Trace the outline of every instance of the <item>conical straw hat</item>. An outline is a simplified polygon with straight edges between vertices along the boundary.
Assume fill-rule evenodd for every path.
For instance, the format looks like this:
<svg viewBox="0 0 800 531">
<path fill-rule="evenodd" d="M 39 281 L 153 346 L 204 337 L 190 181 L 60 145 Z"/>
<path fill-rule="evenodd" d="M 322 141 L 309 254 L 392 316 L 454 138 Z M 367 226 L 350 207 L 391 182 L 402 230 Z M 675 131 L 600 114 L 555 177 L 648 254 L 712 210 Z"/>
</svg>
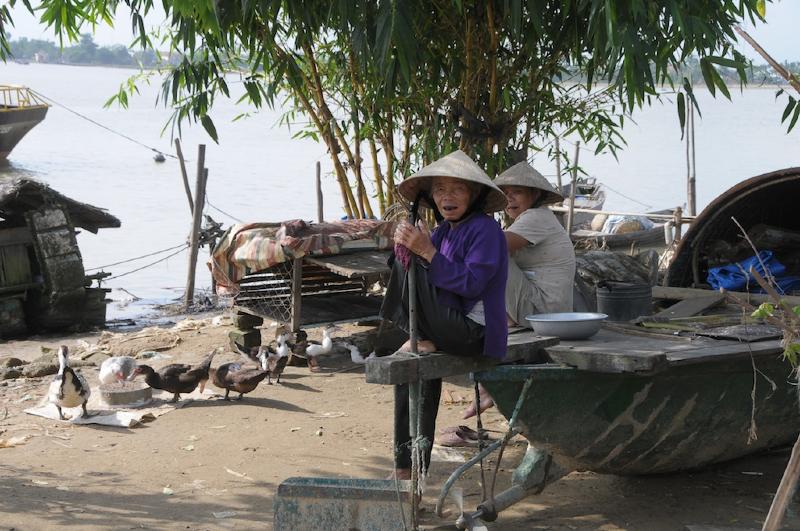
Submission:
<svg viewBox="0 0 800 531">
<path fill-rule="evenodd" d="M 563 197 L 547 180 L 544 176 L 526 162 L 524 161 L 516 164 L 503 172 L 494 180 L 494 184 L 499 187 L 506 186 L 517 186 L 528 187 L 540 190 L 542 194 L 541 198 L 538 204 L 543 205 L 555 203 L 563 201 Z"/>
<path fill-rule="evenodd" d="M 503 210 L 507 202 L 505 195 L 492 181 L 489 177 L 467 154 L 460 150 L 457 150 L 424 167 L 416 173 L 408 177 L 398 185 L 398 192 L 409 201 L 414 201 L 420 189 L 430 192 L 432 177 L 450 177 L 480 184 L 490 189 L 486 199 L 485 212 L 493 212 Z M 432 206 L 424 203 L 423 206 Z"/>
</svg>

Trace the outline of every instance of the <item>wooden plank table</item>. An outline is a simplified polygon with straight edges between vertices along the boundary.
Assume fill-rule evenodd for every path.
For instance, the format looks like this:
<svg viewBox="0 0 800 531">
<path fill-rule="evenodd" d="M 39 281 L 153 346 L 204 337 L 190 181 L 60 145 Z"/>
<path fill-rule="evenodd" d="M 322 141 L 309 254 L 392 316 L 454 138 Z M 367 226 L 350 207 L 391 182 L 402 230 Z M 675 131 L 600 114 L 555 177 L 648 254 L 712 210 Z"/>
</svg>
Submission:
<svg viewBox="0 0 800 531">
<path fill-rule="evenodd" d="M 783 351 L 779 340 L 764 341 L 753 343 L 746 343 L 730 340 L 717 340 L 705 337 L 695 337 L 673 336 L 655 333 L 649 338 L 646 333 L 631 335 L 622 331 L 603 329 L 596 335 L 586 340 L 564 340 L 559 344 L 546 350 L 552 361 L 587 371 L 606 373 L 652 373 L 661 371 L 673 366 L 696 364 L 721 359 L 726 357 L 732 359 L 751 356 L 776 355 Z"/>
<path fill-rule="evenodd" d="M 474 372 L 488 369 L 499 364 L 529 359 L 545 348 L 559 343 L 557 338 L 538 336 L 530 329 L 509 335 L 507 354 L 504 359 L 500 360 L 484 357 L 467 357 L 439 352 L 421 354 L 399 351 L 391 355 L 368 360 L 366 364 L 366 381 L 370 383 L 395 385 Z"/>
</svg>

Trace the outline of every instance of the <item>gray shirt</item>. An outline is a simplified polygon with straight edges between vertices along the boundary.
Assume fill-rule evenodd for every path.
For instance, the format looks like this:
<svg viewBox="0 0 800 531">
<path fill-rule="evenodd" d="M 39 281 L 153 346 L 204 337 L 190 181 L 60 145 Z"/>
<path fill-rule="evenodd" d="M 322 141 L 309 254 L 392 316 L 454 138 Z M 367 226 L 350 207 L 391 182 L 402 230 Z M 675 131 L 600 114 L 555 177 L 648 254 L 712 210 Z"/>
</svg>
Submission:
<svg viewBox="0 0 800 531">
<path fill-rule="evenodd" d="M 576 267 L 575 256 L 572 242 L 566 232 L 550 209 L 544 207 L 529 209 L 520 214 L 507 230 L 527 240 L 528 244 L 514 252 L 511 256 L 515 263 L 524 273 L 533 273 L 527 277 L 536 285 L 535 295 L 539 300 L 533 301 L 539 312 L 555 312 L 572 311 L 573 284 Z"/>
</svg>

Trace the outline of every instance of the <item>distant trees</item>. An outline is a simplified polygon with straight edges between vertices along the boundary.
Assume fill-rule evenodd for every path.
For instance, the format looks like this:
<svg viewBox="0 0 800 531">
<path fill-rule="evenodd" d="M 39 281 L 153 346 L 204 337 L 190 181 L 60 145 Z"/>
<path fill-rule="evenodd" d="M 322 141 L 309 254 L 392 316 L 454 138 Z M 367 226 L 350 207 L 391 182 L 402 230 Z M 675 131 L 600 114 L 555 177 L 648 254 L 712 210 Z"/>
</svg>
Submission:
<svg viewBox="0 0 800 531">
<path fill-rule="evenodd" d="M 80 35 L 77 45 L 62 48 L 55 43 L 45 40 L 22 38 L 10 40 L 10 57 L 16 60 L 32 61 L 46 63 L 59 63 L 85 65 L 98 65 L 113 66 L 153 68 L 159 64 L 159 55 L 153 50 L 138 51 L 132 53 L 130 49 L 124 45 L 120 44 L 104 47 L 99 46 L 95 43 L 91 34 L 85 33 Z"/>
</svg>

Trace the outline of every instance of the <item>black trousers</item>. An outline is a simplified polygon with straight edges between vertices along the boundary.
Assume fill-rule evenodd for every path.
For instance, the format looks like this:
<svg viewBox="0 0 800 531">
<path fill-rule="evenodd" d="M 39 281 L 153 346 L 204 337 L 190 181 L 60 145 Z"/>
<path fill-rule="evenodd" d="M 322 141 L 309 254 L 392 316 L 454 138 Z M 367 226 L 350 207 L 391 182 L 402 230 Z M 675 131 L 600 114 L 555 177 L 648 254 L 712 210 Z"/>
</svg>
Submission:
<svg viewBox="0 0 800 531">
<path fill-rule="evenodd" d="M 414 260 L 416 277 L 417 327 L 421 339 L 431 340 L 438 349 L 455 355 L 478 356 L 483 352 L 484 327 L 468 318 L 461 311 L 438 304 L 437 289 L 428 281 L 428 271 Z M 408 291 L 407 272 L 399 260 L 393 260 L 391 273 L 380 314 L 382 318 L 392 321 L 397 327 L 409 333 L 408 310 Z M 396 468 L 411 468 L 411 445 L 408 385 L 395 386 L 394 458 Z M 442 384 L 441 378 L 421 381 L 420 412 L 421 435 L 428 441 L 424 451 L 425 466 L 429 467 Z"/>
</svg>

